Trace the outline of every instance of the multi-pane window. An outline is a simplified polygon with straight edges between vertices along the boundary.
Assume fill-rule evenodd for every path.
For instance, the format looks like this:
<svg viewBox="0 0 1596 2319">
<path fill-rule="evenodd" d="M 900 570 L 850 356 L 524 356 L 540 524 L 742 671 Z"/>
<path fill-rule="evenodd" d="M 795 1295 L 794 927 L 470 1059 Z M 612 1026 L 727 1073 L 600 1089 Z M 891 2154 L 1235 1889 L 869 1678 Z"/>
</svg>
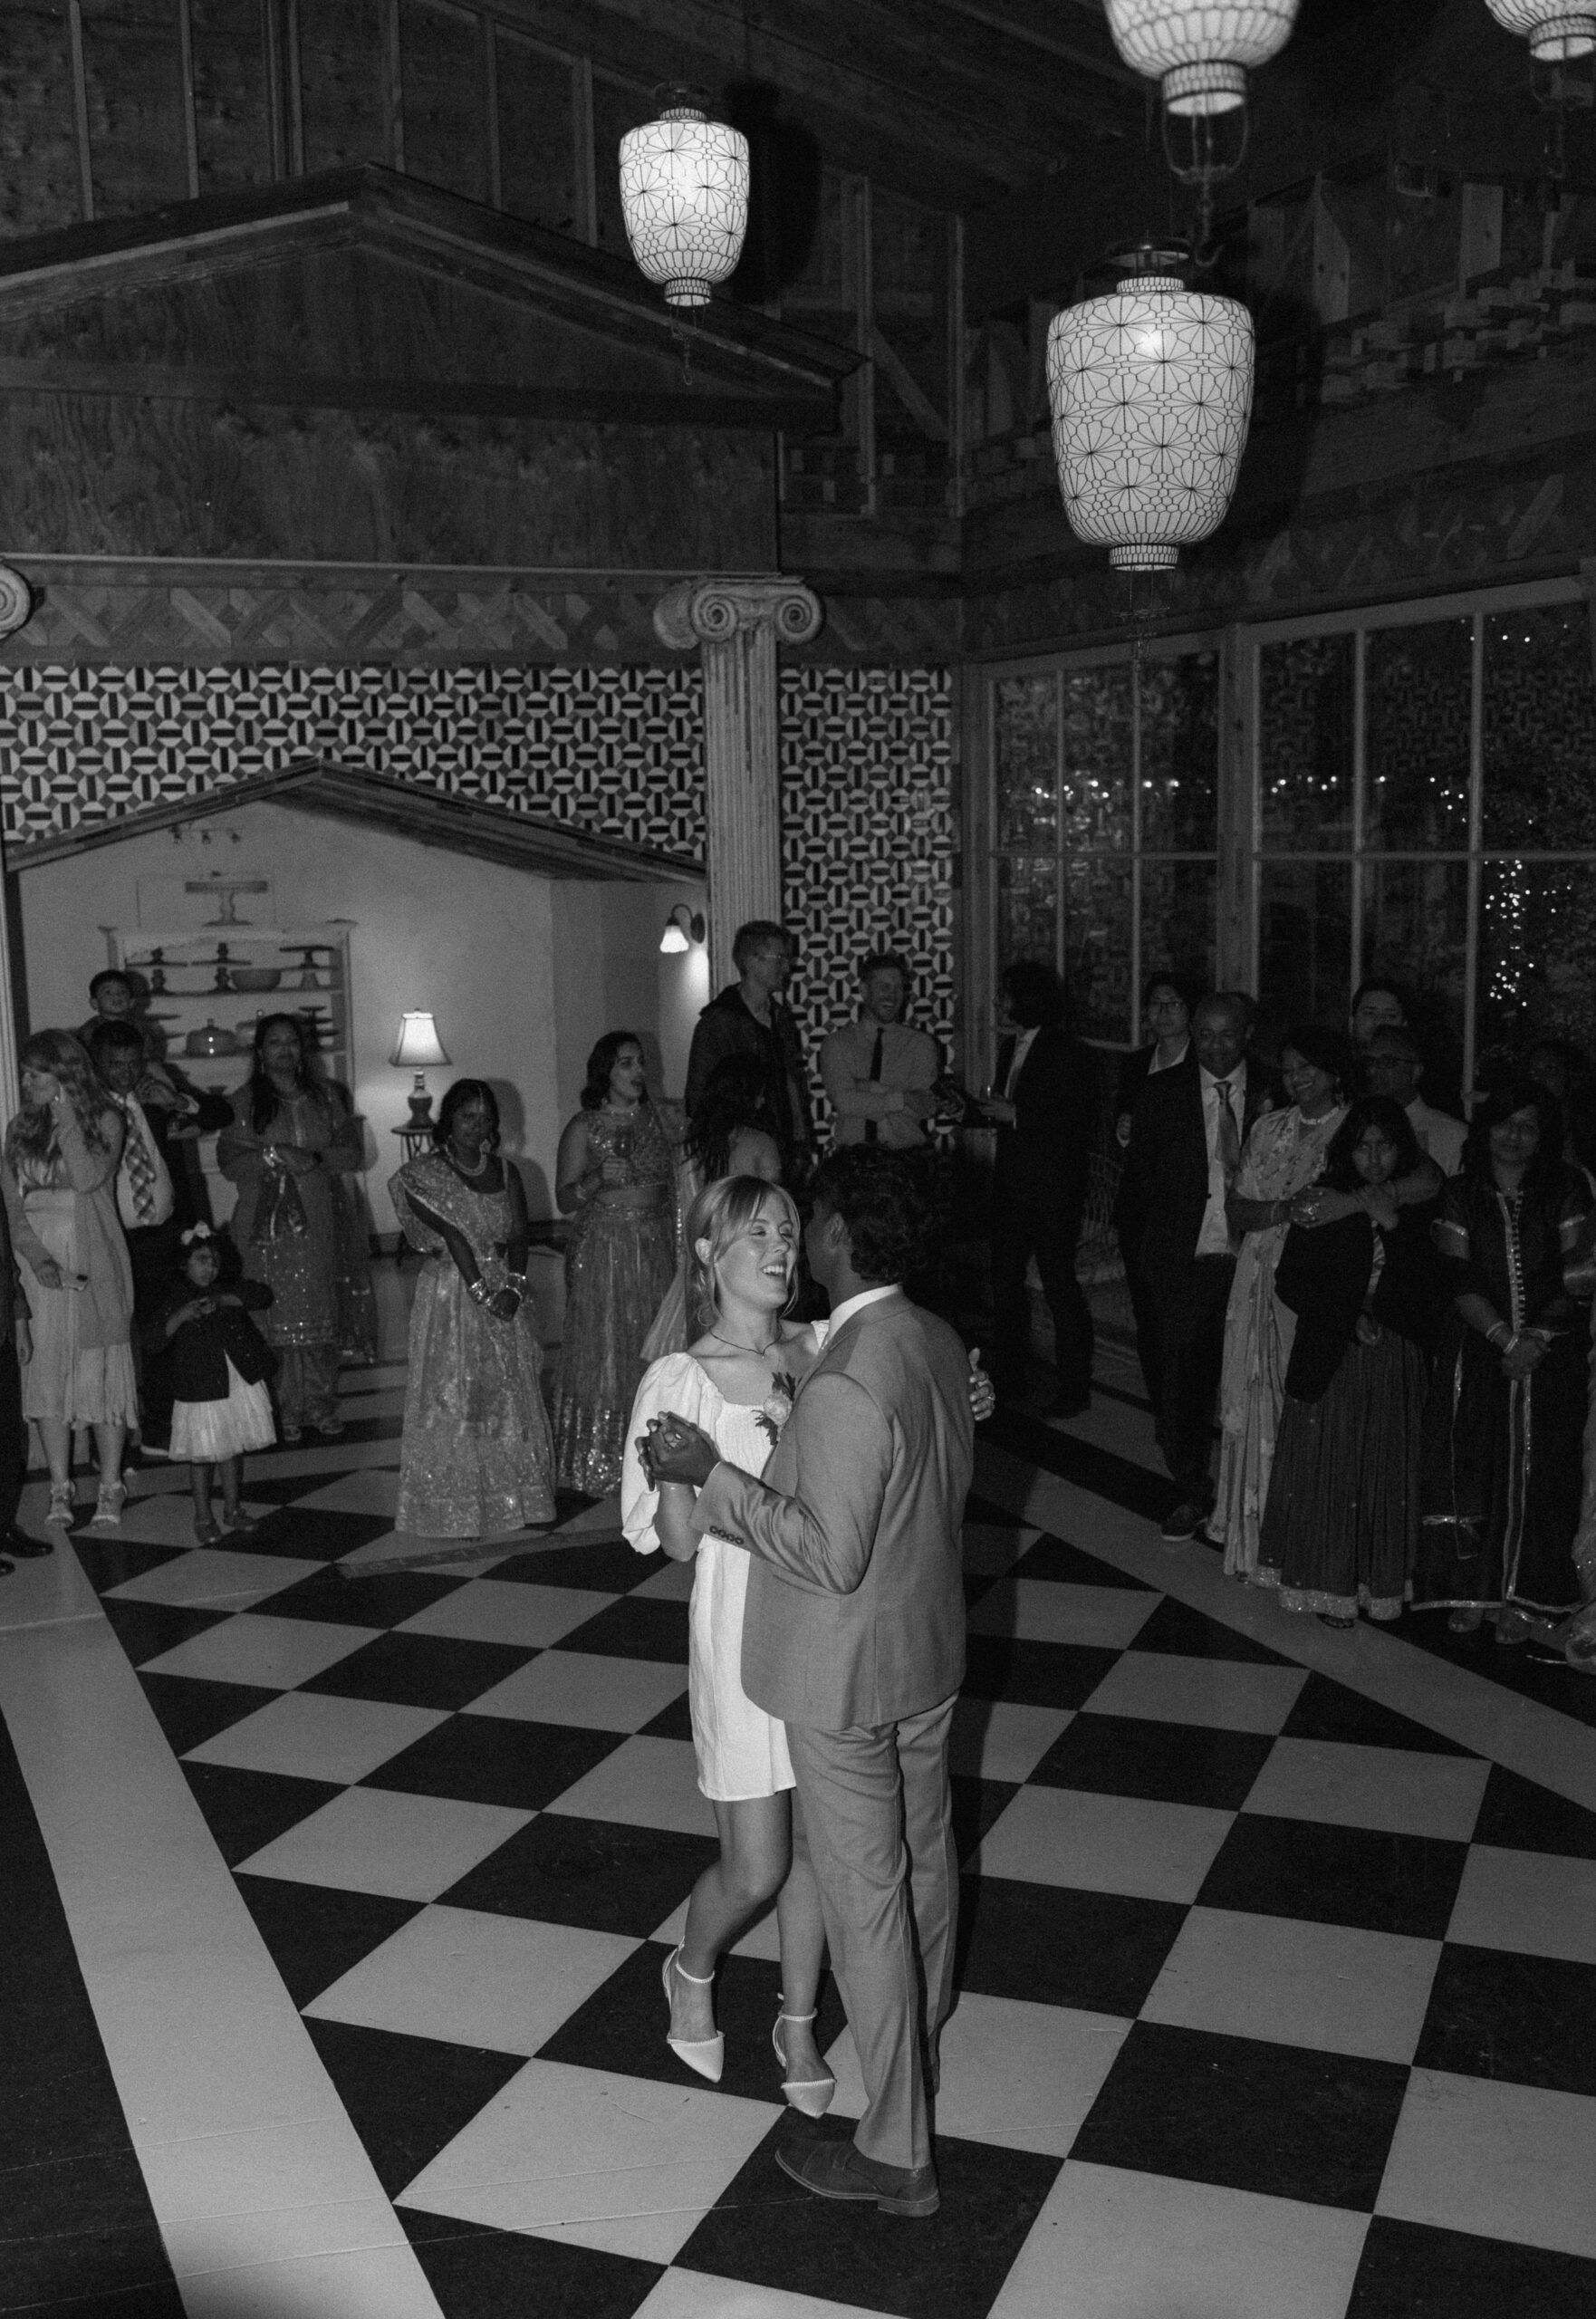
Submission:
<svg viewBox="0 0 1596 2319">
<path fill-rule="evenodd" d="M 1069 664 L 996 678 L 991 695 L 995 801 L 995 929 L 999 968 L 1022 956 L 1044 959 L 1066 974 L 1086 1035 L 1127 1044 L 1139 1035 L 1139 986 L 1159 967 L 1210 977 L 1214 954 L 1217 761 L 1218 653 L 1206 648 L 1089 665 Z"/>
</svg>

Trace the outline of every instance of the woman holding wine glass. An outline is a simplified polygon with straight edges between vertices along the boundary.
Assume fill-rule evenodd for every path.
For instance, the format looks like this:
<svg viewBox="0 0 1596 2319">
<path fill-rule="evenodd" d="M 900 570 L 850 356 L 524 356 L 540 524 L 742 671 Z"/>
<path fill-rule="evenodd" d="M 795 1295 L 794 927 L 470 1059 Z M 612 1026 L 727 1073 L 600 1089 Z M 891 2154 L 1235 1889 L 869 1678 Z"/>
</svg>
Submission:
<svg viewBox="0 0 1596 2319">
<path fill-rule="evenodd" d="M 562 1131 L 556 1165 L 556 1204 L 574 1222 L 566 1254 L 566 1308 L 554 1412 L 556 1473 L 560 1485 L 597 1497 L 619 1487 L 631 1401 L 643 1370 L 642 1340 L 675 1275 L 676 1228 L 673 1197 L 679 1125 L 673 1106 L 657 1106 L 648 1093 L 642 1043 L 630 1031 L 613 1031 L 599 1040 L 589 1058 L 581 1109 Z"/>
</svg>

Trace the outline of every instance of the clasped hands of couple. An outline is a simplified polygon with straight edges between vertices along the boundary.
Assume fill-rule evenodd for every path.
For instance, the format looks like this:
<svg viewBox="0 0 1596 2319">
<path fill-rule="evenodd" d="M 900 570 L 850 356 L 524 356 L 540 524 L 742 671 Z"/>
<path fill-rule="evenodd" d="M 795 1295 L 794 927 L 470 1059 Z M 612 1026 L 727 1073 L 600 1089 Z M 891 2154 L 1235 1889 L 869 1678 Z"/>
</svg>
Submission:
<svg viewBox="0 0 1596 2319">
<path fill-rule="evenodd" d="M 646 1432 L 638 1438 L 636 1447 L 647 1477 L 653 1487 L 672 1483 L 701 1488 L 722 1457 L 712 1438 L 696 1424 L 669 1410 L 649 1419 Z"/>
</svg>

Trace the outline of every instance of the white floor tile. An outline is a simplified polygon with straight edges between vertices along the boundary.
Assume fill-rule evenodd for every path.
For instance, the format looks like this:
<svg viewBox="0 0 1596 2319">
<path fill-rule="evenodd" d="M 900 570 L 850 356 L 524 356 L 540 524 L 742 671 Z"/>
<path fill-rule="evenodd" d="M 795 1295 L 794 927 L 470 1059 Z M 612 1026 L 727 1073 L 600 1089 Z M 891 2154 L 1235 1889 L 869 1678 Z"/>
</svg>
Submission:
<svg viewBox="0 0 1596 2319">
<path fill-rule="evenodd" d="M 236 1609 L 264 1600 L 322 1568 L 317 1561 L 239 1553 L 223 1547 L 192 1548 L 180 1556 L 106 1592 L 107 1599 L 138 1601 L 192 1607 L 208 1605 Z"/>
<path fill-rule="evenodd" d="M 375 1628 L 245 1612 L 211 1628 L 143 1663 L 143 1670 L 287 1690 L 313 1678 L 379 1634 Z"/>
<path fill-rule="evenodd" d="M 977 1602 L 968 1619 L 969 1631 L 972 1634 L 1014 1636 L 1025 1640 L 1117 1649 L 1128 1647 L 1158 1604 L 1159 1596 L 1130 1589 L 1019 1579 L 999 1585 Z"/>
<path fill-rule="evenodd" d="M 694 1751 L 691 1742 L 633 1736 L 546 1807 L 550 1813 L 708 1836 L 716 1833 L 713 1809 L 697 1786 Z"/>
<path fill-rule="evenodd" d="M 1596 1966 L 1596 1862 L 1479 1845 L 1470 1848 L 1448 1931 L 1449 1940 Z"/>
<path fill-rule="evenodd" d="M 1303 1669 L 1130 1650 L 1116 1663 L 1086 1703 L 1095 1713 L 1145 1717 L 1151 1719 L 1263 1733 L 1278 1733 L 1286 1719 L 1307 1677 Z"/>
<path fill-rule="evenodd" d="M 1490 1767 L 1484 1760 L 1399 1748 L 1279 1737 L 1242 1808 L 1274 1816 L 1465 1842 L 1471 1838 Z"/>
<path fill-rule="evenodd" d="M 1052 2006 L 966 1993 L 944 2028 L 941 2042 L 941 2089 L 937 2106 L 937 2132 L 1062 2158 L 1067 2154 L 1131 2026 L 1126 2019 Z"/>
<path fill-rule="evenodd" d="M 961 1698 L 955 1707 L 949 1752 L 951 1771 L 1000 1782 L 1019 1782 L 1026 1779 L 1072 1718 L 1071 1710 L 1045 1708 L 1010 1702 Z"/>
<path fill-rule="evenodd" d="M 1596 2258 L 1596 2099 L 1422 2069 L 1412 2073 L 1376 2207 L 1381 2215 Z"/>
<path fill-rule="evenodd" d="M 172 1487 L 145 1488 L 136 1497 L 130 1491 L 117 1535 L 126 1541 L 144 1544 L 194 1545 L 194 1514 L 186 1467 L 178 1467 L 170 1477 Z M 46 1503 L 41 1496 L 40 1519 Z M 163 1472 L 159 1480 L 166 1483 L 169 1477 Z M 144 1481 L 146 1477 L 139 1474 L 134 1480 Z"/>
<path fill-rule="evenodd" d="M 1193 1901 L 1235 1818 L 1229 1812 L 1064 1789 L 1023 1787 L 983 1837 L 973 1863 L 984 1874 L 1047 1884 L 1174 1901 Z"/>
<path fill-rule="evenodd" d="M 695 1564 L 679 1563 L 666 1557 L 663 1564 L 640 1584 L 631 1590 L 631 1596 L 644 1599 L 685 1602 L 690 1599 L 695 1575 Z"/>
<path fill-rule="evenodd" d="M 187 2319 L 326 2319 L 333 2312 L 339 2319 L 443 2319 L 437 2301 L 388 2201 L 371 2199 L 322 2221 L 322 2233 L 304 2229 L 313 2216 L 303 2212 L 172 2225 L 163 2234 Z M 328 2247 L 316 2243 L 335 2223 L 344 2244 Z"/>
<path fill-rule="evenodd" d="M 685 1666 L 549 1650 L 473 1701 L 467 1712 L 611 1730 L 636 1732 L 687 1689 L 687 1671 Z"/>
<path fill-rule="evenodd" d="M 882 2315 L 852 2303 L 845 2305 L 782 2289 L 754 2285 L 674 2266 L 665 2273 L 638 2308 L 633 2319 L 884 2319 Z"/>
<path fill-rule="evenodd" d="M 238 1865 L 242 1872 L 417 1900 L 433 1900 L 536 1816 L 530 1811 L 352 1786 Z"/>
<path fill-rule="evenodd" d="M 284 1695 L 187 1753 L 187 1760 L 345 1782 L 357 1782 L 447 1718 L 444 1712 L 394 1704 L 299 1692 Z"/>
<path fill-rule="evenodd" d="M 1196 1907 L 1191 1910 L 1141 2011 L 1142 2019 L 1236 2036 L 1403 2063 L 1410 2062 L 1420 2035 L 1441 1943 L 1329 1924 Z"/>
<path fill-rule="evenodd" d="M 1368 2227 L 1362 2214 L 1097 2165 L 1066 2162 L 991 2309 L 990 2319 L 1343 2319 Z"/>
<path fill-rule="evenodd" d="M 619 1597 L 589 1590 L 520 1584 L 511 1582 L 476 1579 L 403 1621 L 399 1631 L 455 1639 L 543 1648 L 554 1643 Z"/>
<path fill-rule="evenodd" d="M 631 1939 L 597 1931 L 443 1906 L 428 1907 L 303 2009 L 307 2016 L 531 2057 L 639 1944 Z"/>
<path fill-rule="evenodd" d="M 533 2059 L 400 2195 L 399 2204 L 509 2229 L 553 2237 L 654 2262 L 669 2263 L 776 2121 L 781 2105 Z"/>
<path fill-rule="evenodd" d="M 780 1963 L 779 1930 L 774 1902 L 763 1914 L 751 1922 L 732 1948 L 730 1954 L 772 1963 Z M 684 1937 L 688 1900 L 685 1896 L 667 1919 L 652 1930 L 650 1939 L 667 1948 L 675 1948 Z"/>
</svg>

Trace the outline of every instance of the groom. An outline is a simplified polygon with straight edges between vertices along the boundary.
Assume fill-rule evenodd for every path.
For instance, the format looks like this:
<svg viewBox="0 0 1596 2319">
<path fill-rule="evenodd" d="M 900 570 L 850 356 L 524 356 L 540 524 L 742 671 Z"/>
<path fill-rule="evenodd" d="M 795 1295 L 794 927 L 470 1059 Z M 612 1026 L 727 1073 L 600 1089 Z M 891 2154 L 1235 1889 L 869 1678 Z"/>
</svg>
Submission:
<svg viewBox="0 0 1596 2319">
<path fill-rule="evenodd" d="M 736 1537 L 750 1550 L 741 1676 L 749 1698 L 784 1723 L 798 1786 L 793 1843 L 806 1846 L 819 1886 L 832 1961 L 859 2054 L 868 2102 L 852 2141 L 808 2141 L 776 2152 L 784 2170 L 815 2193 L 916 2218 L 932 2215 L 939 2203 L 925 2097 L 928 2063 L 935 2089 L 938 2035 L 949 2008 L 957 1887 L 947 1768 L 948 1731 L 966 1656 L 959 1527 L 974 1457 L 966 1352 L 950 1327 L 909 1302 L 899 1284 L 918 1261 L 930 1218 L 912 1168 L 877 1146 L 834 1150 L 816 1174 L 805 1246 L 812 1275 L 831 1298 L 832 1326 L 821 1355 L 803 1381 L 763 1480 L 721 1460 L 710 1438 L 673 1414 L 657 1421 L 649 1450 L 659 1478 L 697 1485 L 694 1528 Z"/>
</svg>

